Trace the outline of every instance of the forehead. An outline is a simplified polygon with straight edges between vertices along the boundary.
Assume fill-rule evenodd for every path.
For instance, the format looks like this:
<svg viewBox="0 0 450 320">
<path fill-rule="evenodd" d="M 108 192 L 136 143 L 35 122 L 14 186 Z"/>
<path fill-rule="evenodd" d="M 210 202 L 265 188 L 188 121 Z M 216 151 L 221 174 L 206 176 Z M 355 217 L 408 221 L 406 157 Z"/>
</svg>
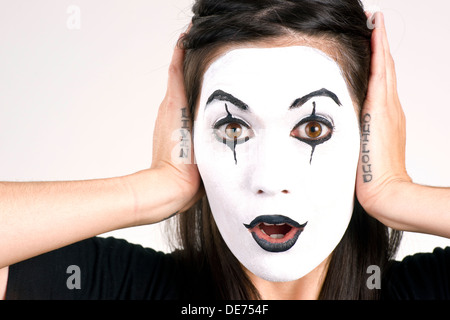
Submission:
<svg viewBox="0 0 450 320">
<path fill-rule="evenodd" d="M 295 98 L 323 88 L 327 89 L 335 93 L 344 104 L 352 103 L 340 68 L 337 63 L 323 52 L 315 48 L 304 46 L 292 46 L 290 47 L 260 48 L 240 48 L 229 51 L 215 60 L 205 72 L 203 80 L 200 106 L 204 106 L 210 94 L 218 89 L 225 91 L 232 94 L 247 103 L 251 104 L 252 100 L 257 97 L 262 98 L 268 103 L 291 103 Z"/>
</svg>

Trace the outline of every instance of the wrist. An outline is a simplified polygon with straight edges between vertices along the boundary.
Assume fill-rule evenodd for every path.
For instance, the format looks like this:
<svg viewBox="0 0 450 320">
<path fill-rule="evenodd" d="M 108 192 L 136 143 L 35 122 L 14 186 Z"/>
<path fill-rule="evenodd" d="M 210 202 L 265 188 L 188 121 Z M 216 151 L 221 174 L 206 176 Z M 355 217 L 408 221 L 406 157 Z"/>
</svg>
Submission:
<svg viewBox="0 0 450 320">
<path fill-rule="evenodd" d="M 153 169 L 148 169 L 140 171 L 122 178 L 129 194 L 129 211 L 132 216 L 133 225 L 153 224 L 161 221 L 178 211 L 183 207 L 183 195 L 181 189 L 175 181 L 162 169 L 157 168 Z"/>
<path fill-rule="evenodd" d="M 365 211 L 387 226 L 394 229 L 403 231 L 429 234 L 446 237 L 450 237 L 450 232 L 448 227 L 450 224 L 450 216 L 447 211 L 450 206 L 450 190 L 443 188 L 438 188 L 426 186 L 414 183 L 410 180 L 395 180 L 388 185 L 379 196 L 376 202 L 372 203 L 370 207 Z"/>
<path fill-rule="evenodd" d="M 409 178 L 399 177 L 400 178 L 387 180 L 381 183 L 377 183 L 376 187 L 371 187 L 359 188 L 357 195 L 359 201 L 367 213 L 389 227 L 397 230 L 408 231 L 412 231 L 409 225 L 411 221 L 406 220 L 404 213 L 408 211 L 410 202 L 408 200 L 412 195 L 415 185 Z"/>
<path fill-rule="evenodd" d="M 413 182 L 406 180 L 393 180 L 384 188 L 383 192 L 380 192 L 379 197 L 375 204 L 370 207 L 370 214 L 372 215 L 385 225 L 393 229 L 403 231 L 409 231 L 413 232 L 416 231 L 414 226 L 416 223 L 413 216 L 411 214 L 411 199 L 414 195 L 415 187 L 416 186 Z"/>
</svg>

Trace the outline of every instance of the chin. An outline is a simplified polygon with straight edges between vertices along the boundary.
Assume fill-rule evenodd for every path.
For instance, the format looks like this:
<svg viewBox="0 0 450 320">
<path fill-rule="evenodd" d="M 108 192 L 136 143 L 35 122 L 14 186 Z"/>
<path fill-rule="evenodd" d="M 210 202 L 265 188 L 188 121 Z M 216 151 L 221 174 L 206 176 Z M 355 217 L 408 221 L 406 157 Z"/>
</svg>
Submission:
<svg viewBox="0 0 450 320">
<path fill-rule="evenodd" d="M 313 271 L 321 272 L 320 268 L 328 259 L 329 255 L 312 257 L 310 257 L 307 261 L 300 257 L 305 256 L 294 250 L 281 253 L 263 253 L 257 257 L 254 256 L 253 259 L 243 259 L 247 261 L 241 261 L 247 270 L 257 277 L 270 282 L 288 282 L 297 280 L 303 278 Z"/>
</svg>

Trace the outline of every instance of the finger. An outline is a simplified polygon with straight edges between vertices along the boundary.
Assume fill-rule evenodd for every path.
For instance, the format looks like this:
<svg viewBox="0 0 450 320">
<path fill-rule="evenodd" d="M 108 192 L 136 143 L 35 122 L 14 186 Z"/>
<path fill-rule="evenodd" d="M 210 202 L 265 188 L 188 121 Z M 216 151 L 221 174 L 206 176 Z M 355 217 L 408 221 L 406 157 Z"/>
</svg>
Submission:
<svg viewBox="0 0 450 320">
<path fill-rule="evenodd" d="M 375 27 L 375 13 L 378 11 L 365 11 L 366 19 L 367 17 L 366 23 L 368 29 L 373 30 Z"/>
<path fill-rule="evenodd" d="M 384 15 L 380 11 L 379 20 L 377 23 L 377 27 L 380 31 L 383 44 L 386 64 L 386 76 L 388 88 L 388 95 L 396 93 L 397 88 L 396 77 L 395 66 L 393 58 L 390 49 L 385 23 Z"/>
<path fill-rule="evenodd" d="M 177 46 L 174 49 L 168 71 L 168 80 L 166 94 L 158 110 L 158 114 L 154 132 L 154 137 L 171 135 L 173 130 L 179 129 L 180 125 L 179 115 L 183 112 L 187 111 L 187 100 L 184 88 L 183 70 L 184 54 L 184 50 Z M 184 107 L 186 111 L 182 111 Z M 161 146 L 163 150 L 165 146 Z"/>
<path fill-rule="evenodd" d="M 186 99 L 184 87 L 183 67 L 185 52 L 181 47 L 177 44 L 174 49 L 171 61 L 169 66 L 168 77 L 168 84 L 167 93 L 168 97 L 179 100 L 178 103 L 184 107 L 186 106 Z M 183 35 L 182 33 L 179 38 L 178 43 Z"/>
<path fill-rule="evenodd" d="M 386 70 L 386 61 L 384 43 L 382 37 L 382 32 L 377 28 L 372 31 L 372 48 L 371 63 L 370 76 L 368 90 L 367 94 L 366 101 L 369 105 L 374 105 L 385 104 L 387 95 Z"/>
<path fill-rule="evenodd" d="M 169 68 L 169 75 L 173 73 L 178 74 L 182 72 L 182 68 L 184 59 L 184 50 L 180 44 L 184 34 L 181 34 L 178 39 L 177 41 L 177 45 L 175 46 Z"/>
<path fill-rule="evenodd" d="M 183 49 L 183 39 L 185 35 L 187 35 L 190 31 L 192 27 L 192 22 L 190 22 L 190 23 L 184 32 L 180 34 L 179 38 L 178 39 L 176 44 L 179 48 Z"/>
<path fill-rule="evenodd" d="M 381 12 L 377 12 L 376 15 L 376 28 L 381 32 L 382 36 L 382 40 L 385 52 L 386 53 L 390 52 L 389 41 L 388 43 L 386 30 L 385 23 L 384 14 Z"/>
</svg>

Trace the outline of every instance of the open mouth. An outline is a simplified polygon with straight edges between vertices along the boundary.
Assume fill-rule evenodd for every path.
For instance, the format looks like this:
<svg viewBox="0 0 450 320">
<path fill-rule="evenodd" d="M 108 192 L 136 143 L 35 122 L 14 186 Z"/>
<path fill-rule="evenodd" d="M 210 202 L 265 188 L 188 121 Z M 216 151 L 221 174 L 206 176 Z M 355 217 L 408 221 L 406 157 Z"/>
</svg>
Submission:
<svg viewBox="0 0 450 320">
<path fill-rule="evenodd" d="M 270 252 L 283 252 L 289 250 L 296 242 L 299 236 L 306 226 L 307 222 L 301 225 L 297 222 L 287 217 L 280 215 L 262 215 L 257 217 L 249 224 L 243 224 L 251 233 L 257 244 L 263 249 Z"/>
</svg>

